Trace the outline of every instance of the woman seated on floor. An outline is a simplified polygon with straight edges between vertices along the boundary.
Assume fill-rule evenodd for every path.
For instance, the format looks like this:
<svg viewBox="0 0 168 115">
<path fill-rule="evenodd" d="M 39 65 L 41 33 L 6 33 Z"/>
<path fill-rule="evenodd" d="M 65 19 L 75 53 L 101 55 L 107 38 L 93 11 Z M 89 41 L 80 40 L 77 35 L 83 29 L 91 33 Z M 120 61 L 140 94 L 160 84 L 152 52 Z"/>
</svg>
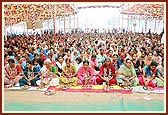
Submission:
<svg viewBox="0 0 168 115">
<path fill-rule="evenodd" d="M 111 58 L 106 58 L 104 64 L 100 66 L 99 76 L 96 80 L 98 85 L 99 84 L 102 85 L 104 81 L 107 85 L 107 88 L 105 89 L 109 89 L 109 86 L 117 84 L 116 83 L 116 78 L 115 80 L 116 74 L 115 76 L 115 71 L 114 67 L 113 67 L 111 62 L 110 59 Z"/>
<path fill-rule="evenodd" d="M 44 64 L 40 71 L 41 75 L 40 78 L 41 79 L 36 82 L 36 83 L 39 87 L 40 88 L 44 88 L 44 86 L 55 86 L 59 85 L 59 80 L 57 75 L 56 74 L 57 70 L 55 66 L 51 64 L 51 60 L 50 59 L 46 59 L 44 62 Z"/>
<path fill-rule="evenodd" d="M 157 87 L 164 87 L 164 59 L 162 59 L 162 63 L 159 65 L 158 65 L 156 69 L 157 69 L 157 77 L 155 79 L 157 83 Z"/>
<path fill-rule="evenodd" d="M 63 57 L 60 53 L 56 59 L 56 66 L 58 69 L 57 75 L 59 75 L 59 78 L 62 72 L 62 67 L 66 65 Z"/>
<path fill-rule="evenodd" d="M 97 58 L 96 54 L 92 54 L 89 58 L 88 60 L 89 62 L 89 66 L 92 67 L 93 71 L 94 69 L 94 74 L 92 75 L 97 76 L 99 73 L 98 61 L 96 59 L 96 56 Z"/>
<path fill-rule="evenodd" d="M 136 75 L 136 72 L 130 59 L 128 58 L 127 57 L 125 64 L 121 65 L 121 67 L 119 68 L 116 78 L 118 86 L 119 85 L 122 87 L 128 87 L 126 88 L 133 86 L 137 86 L 139 83 L 139 81 Z"/>
<path fill-rule="evenodd" d="M 156 67 L 157 67 L 157 63 L 154 61 L 149 65 L 147 65 L 143 67 L 143 72 L 142 76 L 140 76 L 138 77 L 140 85 L 144 86 L 144 89 L 153 90 L 154 87 L 156 87 L 156 80 L 155 79 L 157 75 L 156 76 L 157 72 Z"/>
<path fill-rule="evenodd" d="M 5 66 L 5 71 L 4 84 L 6 88 L 12 87 L 13 86 L 17 84 L 19 84 L 19 80 L 23 77 L 22 70 L 20 66 L 16 64 L 15 63 L 14 59 L 9 59 L 8 61 L 8 65 Z"/>
<path fill-rule="evenodd" d="M 83 85 L 83 88 L 90 88 L 92 83 L 93 84 L 95 85 L 96 83 L 96 77 L 93 75 L 94 71 L 89 65 L 89 61 L 85 60 L 84 62 L 83 60 L 83 64 L 78 70 L 77 75 L 78 81 L 78 85 Z"/>
<path fill-rule="evenodd" d="M 37 67 L 33 67 L 33 62 L 30 60 L 29 59 L 26 63 L 27 66 L 26 67 L 23 71 L 24 75 L 24 77 L 19 80 L 19 85 L 20 83 L 21 88 L 24 88 L 28 86 L 28 85 L 31 86 L 37 86 L 36 81 L 40 79 L 38 73 L 40 72 L 35 68 Z"/>
<path fill-rule="evenodd" d="M 66 58 L 65 63 L 67 64 L 63 67 L 62 71 L 63 71 L 61 76 L 60 79 L 60 84 L 65 86 L 64 87 L 64 88 L 72 86 L 77 86 L 77 80 L 78 80 L 76 76 L 76 70 L 75 66 L 71 64 L 71 59 L 70 58 Z"/>
</svg>

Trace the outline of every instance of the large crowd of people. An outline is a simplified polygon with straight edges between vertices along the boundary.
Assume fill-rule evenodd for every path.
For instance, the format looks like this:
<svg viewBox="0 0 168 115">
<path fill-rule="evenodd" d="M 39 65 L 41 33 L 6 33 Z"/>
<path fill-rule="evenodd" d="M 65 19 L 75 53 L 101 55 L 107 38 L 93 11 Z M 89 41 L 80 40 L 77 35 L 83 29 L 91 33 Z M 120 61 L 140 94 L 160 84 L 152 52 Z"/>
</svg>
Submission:
<svg viewBox="0 0 168 115">
<path fill-rule="evenodd" d="M 44 32 L 44 34 L 36 34 L 36 46 L 33 45 L 33 35 L 22 35 L 8 36 L 4 43 L 4 85 L 6 87 L 18 86 L 22 88 L 29 86 L 36 86 L 39 88 L 43 88 L 47 86 L 56 86 L 60 85 L 64 87 L 64 88 L 73 86 L 82 85 L 83 88 L 91 88 L 91 86 L 97 84 L 102 85 L 106 84 L 108 88 L 113 85 L 118 85 L 124 88 L 133 86 L 142 85 L 146 89 L 152 89 L 156 87 L 164 87 L 164 43 L 162 43 L 162 35 L 155 33 L 138 33 L 126 32 L 116 33 L 118 32 L 110 33 L 101 33 L 97 32 L 87 33 L 82 32 L 78 33 L 77 32 L 64 34 L 58 33 L 56 35 L 56 43 L 54 39 L 54 35 L 50 33 Z"/>
</svg>

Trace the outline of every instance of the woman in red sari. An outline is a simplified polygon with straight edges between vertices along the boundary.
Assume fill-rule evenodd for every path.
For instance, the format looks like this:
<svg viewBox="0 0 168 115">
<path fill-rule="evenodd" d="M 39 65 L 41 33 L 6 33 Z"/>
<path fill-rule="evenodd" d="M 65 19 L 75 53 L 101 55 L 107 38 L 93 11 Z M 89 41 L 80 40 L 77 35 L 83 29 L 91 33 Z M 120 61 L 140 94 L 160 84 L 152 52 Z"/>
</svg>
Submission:
<svg viewBox="0 0 168 115">
<path fill-rule="evenodd" d="M 110 59 L 111 58 L 106 58 L 104 64 L 100 67 L 99 76 L 96 80 L 98 82 L 96 83 L 102 85 L 104 81 L 107 85 L 111 86 L 109 85 L 115 85 L 116 83 L 116 79 L 115 78 L 116 76 L 114 67 L 113 67 L 111 62 Z"/>
</svg>

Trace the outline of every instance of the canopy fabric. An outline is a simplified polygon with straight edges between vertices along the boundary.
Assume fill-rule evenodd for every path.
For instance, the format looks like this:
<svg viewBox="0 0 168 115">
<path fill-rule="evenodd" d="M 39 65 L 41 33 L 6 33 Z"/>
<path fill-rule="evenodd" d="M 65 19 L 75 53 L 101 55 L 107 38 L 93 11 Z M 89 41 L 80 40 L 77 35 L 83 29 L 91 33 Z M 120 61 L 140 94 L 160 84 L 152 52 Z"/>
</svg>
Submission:
<svg viewBox="0 0 168 115">
<path fill-rule="evenodd" d="M 4 7 L 4 17 L 5 25 L 16 24 L 22 21 L 31 21 L 32 19 L 32 15 L 31 13 L 33 9 L 33 11 L 35 20 L 43 20 L 52 19 L 53 17 L 53 13 L 56 12 L 57 12 L 56 15 L 57 17 L 62 16 L 64 16 L 64 11 L 67 17 L 68 16 L 75 13 L 75 11 L 74 7 L 71 7 L 74 5 L 66 4 L 5 4 Z"/>
<path fill-rule="evenodd" d="M 160 19 L 160 20 L 164 18 L 164 4 L 137 4 L 135 5 L 134 5 L 127 9 L 121 12 L 122 14 L 133 15 L 145 15 L 147 19 L 152 19 L 150 18 L 155 19 Z"/>
<path fill-rule="evenodd" d="M 91 8 L 119 8 L 123 6 L 125 4 L 114 4 L 110 5 L 94 5 L 82 6 L 78 6 L 78 9 L 82 9 Z"/>
</svg>

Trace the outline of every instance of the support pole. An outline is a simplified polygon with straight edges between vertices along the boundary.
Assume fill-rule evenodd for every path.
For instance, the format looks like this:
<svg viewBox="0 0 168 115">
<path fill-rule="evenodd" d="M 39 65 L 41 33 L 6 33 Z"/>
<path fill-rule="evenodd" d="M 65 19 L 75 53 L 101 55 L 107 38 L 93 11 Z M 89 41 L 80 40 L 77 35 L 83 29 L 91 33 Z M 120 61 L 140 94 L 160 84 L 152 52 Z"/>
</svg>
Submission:
<svg viewBox="0 0 168 115">
<path fill-rule="evenodd" d="M 159 19 L 157 31 L 157 33 L 160 27 L 160 19 Z"/>
<path fill-rule="evenodd" d="M 155 21 L 154 32 L 156 32 L 156 18 Z"/>
<path fill-rule="evenodd" d="M 79 19 L 79 14 L 77 10 L 77 21 L 76 19 L 77 23 L 77 27 L 78 29 Z"/>
<path fill-rule="evenodd" d="M 33 36 L 34 36 L 33 43 L 33 44 L 36 49 L 36 38 L 35 27 L 35 23 L 34 10 L 34 4 L 31 4 L 31 10 L 32 22 Z"/>
<path fill-rule="evenodd" d="M 146 34 L 147 26 L 147 18 L 146 16 L 145 23 L 145 32 Z"/>
<path fill-rule="evenodd" d="M 140 32 L 140 14 L 139 16 L 139 34 Z"/>
<path fill-rule="evenodd" d="M 61 17 L 58 17 L 59 23 L 59 28 L 60 32 L 62 27 L 60 26 L 61 22 Z"/>
<path fill-rule="evenodd" d="M 75 11 L 74 13 L 74 30 L 75 28 Z"/>
<path fill-rule="evenodd" d="M 70 32 L 71 30 L 71 12 L 69 17 L 70 27 Z"/>
<path fill-rule="evenodd" d="M 123 12 L 122 14 L 122 29 L 123 27 Z M 122 13 L 123 11 L 123 5 L 122 7 Z"/>
<path fill-rule="evenodd" d="M 66 33 L 66 28 L 65 15 L 65 11 L 66 7 L 64 3 L 64 36 Z"/>
<path fill-rule="evenodd" d="M 53 23 L 54 35 L 54 43 L 56 43 L 56 34 L 55 21 L 56 16 L 55 13 L 56 15 L 55 9 L 55 5 L 53 3 Z"/>
<path fill-rule="evenodd" d="M 128 19 L 127 22 L 128 20 L 127 25 L 127 32 L 129 29 L 129 13 L 128 15 Z M 128 5 L 128 10 L 129 8 L 129 3 Z"/>
</svg>

